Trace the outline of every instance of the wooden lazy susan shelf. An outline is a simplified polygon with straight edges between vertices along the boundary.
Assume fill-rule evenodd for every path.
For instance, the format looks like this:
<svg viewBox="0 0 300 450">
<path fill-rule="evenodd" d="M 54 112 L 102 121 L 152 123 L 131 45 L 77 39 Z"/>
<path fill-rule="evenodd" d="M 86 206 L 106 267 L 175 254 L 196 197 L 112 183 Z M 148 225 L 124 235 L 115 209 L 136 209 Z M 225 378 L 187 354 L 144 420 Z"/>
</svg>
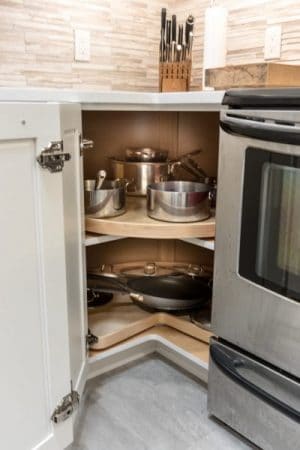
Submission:
<svg viewBox="0 0 300 450">
<path fill-rule="evenodd" d="M 146 332 L 157 333 L 158 330 L 169 330 L 173 330 L 172 334 L 181 336 L 182 340 L 186 340 L 188 336 L 208 346 L 212 333 L 192 323 L 189 316 L 177 316 L 162 312 L 151 313 L 142 309 L 131 301 L 128 295 L 116 294 L 111 302 L 93 310 L 89 310 L 88 321 L 91 332 L 98 337 L 98 342 L 91 345 L 90 349 L 93 351 L 99 351 L 104 350 L 118 344 L 123 341 Z"/>
<path fill-rule="evenodd" d="M 118 217 L 102 219 L 87 217 L 85 223 L 86 231 L 93 233 L 120 236 L 146 238 L 170 239 L 183 238 L 213 238 L 215 235 L 215 217 L 200 222 L 186 223 L 174 223 L 155 220 L 147 216 L 146 205 L 146 198 L 129 197 L 127 200 L 127 209 L 126 213 Z"/>
</svg>

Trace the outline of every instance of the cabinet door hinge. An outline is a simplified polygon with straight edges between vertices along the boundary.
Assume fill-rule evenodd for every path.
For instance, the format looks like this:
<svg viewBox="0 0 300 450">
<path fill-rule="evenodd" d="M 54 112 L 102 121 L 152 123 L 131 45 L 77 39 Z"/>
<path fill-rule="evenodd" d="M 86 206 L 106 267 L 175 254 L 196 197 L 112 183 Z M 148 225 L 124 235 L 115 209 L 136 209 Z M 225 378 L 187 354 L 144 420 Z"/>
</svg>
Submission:
<svg viewBox="0 0 300 450">
<path fill-rule="evenodd" d="M 63 152 L 63 141 L 53 141 L 48 144 L 48 146 L 44 148 L 41 153 L 37 158 L 37 161 L 43 169 L 48 169 L 52 173 L 58 172 L 62 171 L 65 161 L 71 160 L 71 154 Z"/>
<path fill-rule="evenodd" d="M 98 337 L 93 334 L 92 333 L 90 329 L 88 329 L 88 334 L 86 336 L 86 346 L 88 350 L 89 348 L 92 344 L 98 343 L 97 342 L 99 341 Z"/>
<path fill-rule="evenodd" d="M 52 415 L 51 416 L 51 420 L 55 423 L 59 423 L 64 421 L 69 418 L 78 407 L 79 403 L 80 397 L 77 391 L 73 390 L 72 386 L 72 382 L 71 384 L 71 392 L 65 396 L 63 398 L 59 404 L 55 409 Z"/>
</svg>

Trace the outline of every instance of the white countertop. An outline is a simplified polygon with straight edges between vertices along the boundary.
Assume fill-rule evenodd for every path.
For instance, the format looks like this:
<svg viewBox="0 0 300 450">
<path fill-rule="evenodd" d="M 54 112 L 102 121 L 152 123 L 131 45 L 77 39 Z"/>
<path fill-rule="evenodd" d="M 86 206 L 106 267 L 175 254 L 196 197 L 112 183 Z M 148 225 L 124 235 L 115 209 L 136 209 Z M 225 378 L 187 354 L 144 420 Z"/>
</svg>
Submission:
<svg viewBox="0 0 300 450">
<path fill-rule="evenodd" d="M 83 110 L 172 110 L 195 111 L 220 111 L 224 91 L 196 91 L 177 93 L 162 93 L 114 91 L 90 91 L 67 89 L 33 88 L 6 88 L 2 87 L 0 90 L 0 101 L 5 102 L 63 102 L 80 103 Z"/>
</svg>

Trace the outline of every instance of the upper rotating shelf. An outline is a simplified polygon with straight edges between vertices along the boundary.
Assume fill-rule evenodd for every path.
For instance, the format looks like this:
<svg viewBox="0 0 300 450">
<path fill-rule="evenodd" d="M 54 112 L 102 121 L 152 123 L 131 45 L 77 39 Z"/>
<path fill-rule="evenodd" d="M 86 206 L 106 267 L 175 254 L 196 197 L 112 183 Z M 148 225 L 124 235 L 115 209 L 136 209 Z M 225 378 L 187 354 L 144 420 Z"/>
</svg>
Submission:
<svg viewBox="0 0 300 450">
<path fill-rule="evenodd" d="M 127 237 L 162 239 L 204 238 L 213 238 L 215 235 L 215 217 L 200 222 L 184 223 L 176 223 L 157 221 L 147 216 L 146 209 L 146 199 L 135 197 L 127 197 L 127 212 L 120 216 L 112 218 L 101 219 L 88 217 L 86 219 L 86 231 L 93 233 Z"/>
</svg>

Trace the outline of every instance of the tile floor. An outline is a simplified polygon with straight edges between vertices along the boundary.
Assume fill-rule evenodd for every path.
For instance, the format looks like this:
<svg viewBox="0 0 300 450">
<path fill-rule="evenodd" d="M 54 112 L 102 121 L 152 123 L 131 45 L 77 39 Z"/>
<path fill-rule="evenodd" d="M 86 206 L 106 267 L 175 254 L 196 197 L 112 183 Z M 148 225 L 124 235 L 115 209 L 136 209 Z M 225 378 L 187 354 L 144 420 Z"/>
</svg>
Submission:
<svg viewBox="0 0 300 450">
<path fill-rule="evenodd" d="M 239 436 L 215 420 L 208 417 L 206 409 L 207 390 L 205 386 L 158 355 L 154 354 L 107 374 L 98 377 L 88 382 L 85 399 L 81 409 L 72 450 L 243 450 L 254 448 Z"/>
</svg>

